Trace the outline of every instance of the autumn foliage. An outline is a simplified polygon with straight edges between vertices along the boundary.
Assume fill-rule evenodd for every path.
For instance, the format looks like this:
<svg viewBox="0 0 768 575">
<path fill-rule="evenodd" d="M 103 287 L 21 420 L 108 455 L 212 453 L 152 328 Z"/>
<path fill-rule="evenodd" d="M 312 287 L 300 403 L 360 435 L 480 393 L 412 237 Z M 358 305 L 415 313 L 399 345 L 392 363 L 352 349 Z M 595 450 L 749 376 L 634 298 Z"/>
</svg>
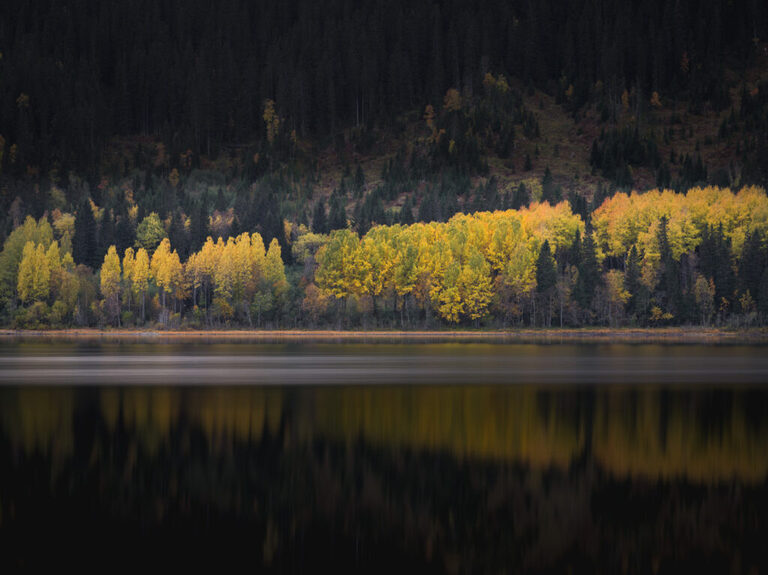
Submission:
<svg viewBox="0 0 768 575">
<path fill-rule="evenodd" d="M 96 275 L 85 265 L 75 266 L 69 251 L 62 253 L 61 245 L 70 245 L 67 235 L 43 220 L 29 218 L 10 235 L 0 256 L 0 293 L 4 309 L 18 326 L 107 325 L 141 325 L 214 327 L 235 324 L 251 326 L 314 326 L 324 324 L 377 326 L 436 325 L 653 325 L 763 322 L 768 315 L 768 198 L 762 189 L 751 187 L 734 193 L 725 188 L 693 188 L 684 195 L 667 190 L 615 194 L 594 211 L 587 224 L 564 202 L 553 205 L 543 201 L 518 210 L 458 214 L 445 223 L 375 226 L 361 237 L 349 228 L 325 234 L 312 233 L 304 226 L 286 227 L 286 240 L 294 263 L 286 268 L 280 242 L 275 237 L 266 248 L 260 234 L 246 232 L 227 238 L 210 238 L 184 261 L 166 236 L 149 250 L 140 243 L 120 254 L 110 245 Z"/>
</svg>

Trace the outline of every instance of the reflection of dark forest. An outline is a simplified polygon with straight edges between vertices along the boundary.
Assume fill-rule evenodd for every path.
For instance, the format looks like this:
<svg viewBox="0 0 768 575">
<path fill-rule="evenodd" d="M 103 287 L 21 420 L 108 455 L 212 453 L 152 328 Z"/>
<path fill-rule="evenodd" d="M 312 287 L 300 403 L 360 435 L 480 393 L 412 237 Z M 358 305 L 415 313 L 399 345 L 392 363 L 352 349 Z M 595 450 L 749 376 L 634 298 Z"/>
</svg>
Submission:
<svg viewBox="0 0 768 575">
<path fill-rule="evenodd" d="M 460 387 L 267 389 L 247 388 L 4 389 L 0 391 L 0 539 L 4 565 L 31 567 L 61 561 L 62 555 L 34 552 L 49 540 L 66 544 L 65 557 L 86 565 L 110 554 L 110 560 L 140 566 L 129 548 L 136 543 L 179 552 L 177 562 L 220 566 L 236 559 L 281 570 L 305 571 L 324 564 L 386 571 L 404 562 L 440 572 L 559 571 L 566 569 L 667 573 L 687 566 L 720 573 L 767 569 L 762 535 L 768 515 L 768 429 L 765 423 L 768 393 L 758 390 L 596 388 L 579 390 L 488 387 Z M 170 526 L 176 528 L 173 542 L 165 537 Z M 215 551 L 214 543 L 225 543 L 226 552 Z"/>
</svg>

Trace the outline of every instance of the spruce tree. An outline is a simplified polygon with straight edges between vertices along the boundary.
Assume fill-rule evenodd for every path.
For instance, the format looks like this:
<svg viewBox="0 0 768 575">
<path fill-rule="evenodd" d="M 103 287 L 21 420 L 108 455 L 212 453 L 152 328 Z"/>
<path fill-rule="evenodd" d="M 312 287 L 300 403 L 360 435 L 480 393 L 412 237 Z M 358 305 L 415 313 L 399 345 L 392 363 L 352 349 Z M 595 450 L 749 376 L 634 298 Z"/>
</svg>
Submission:
<svg viewBox="0 0 768 575">
<path fill-rule="evenodd" d="M 135 230 L 126 209 L 122 208 L 117 215 L 114 235 L 116 248 L 119 254 L 124 253 L 126 248 L 133 246 L 135 239 Z"/>
<path fill-rule="evenodd" d="M 739 259 L 738 279 L 739 291 L 743 294 L 749 291 L 753 298 L 757 296 L 761 280 L 766 264 L 761 238 L 759 232 L 755 231 L 749 231 L 745 239 L 740 260 Z"/>
<path fill-rule="evenodd" d="M 85 198 L 81 203 L 77 211 L 75 221 L 75 231 L 73 241 L 73 258 L 76 263 L 94 267 L 98 265 L 97 246 L 97 235 L 96 222 L 90 204 L 89 198 Z"/>
<path fill-rule="evenodd" d="M 530 154 L 526 154 L 525 158 L 524 167 L 524 171 L 529 171 L 533 168 L 531 159 Z"/>
<path fill-rule="evenodd" d="M 204 195 L 200 200 L 193 214 L 190 232 L 190 247 L 191 251 L 196 251 L 200 249 L 206 241 L 208 234 L 208 210 L 207 195 Z"/>
<path fill-rule="evenodd" d="M 312 222 L 312 232 L 319 234 L 323 234 L 328 233 L 326 218 L 326 213 L 323 198 L 319 198 L 315 204 Z"/>
<path fill-rule="evenodd" d="M 177 251 L 182 260 L 186 260 L 188 258 L 190 251 L 189 238 L 184 225 L 184 217 L 182 211 L 178 210 L 172 214 L 172 218 L 169 226 L 168 235 L 171 244 Z M 240 234 L 235 233 L 236 230 L 232 230 L 231 234 L 235 237 Z"/>
<path fill-rule="evenodd" d="M 110 210 L 105 207 L 102 216 L 100 225 L 98 231 L 98 240 L 97 256 L 101 256 L 101 254 L 106 254 L 108 249 L 111 245 L 115 245 L 115 227 L 113 218 Z"/>
<path fill-rule="evenodd" d="M 757 298 L 758 310 L 763 317 L 764 322 L 768 316 L 768 267 L 763 272 L 761 279 Z"/>
<path fill-rule="evenodd" d="M 580 307 L 584 310 L 591 310 L 596 288 L 600 281 L 600 271 L 597 259 L 595 244 L 592 235 L 591 230 L 587 229 L 581 245 L 581 253 L 579 258 L 578 273 L 578 278 L 575 291 L 575 298 Z"/>
<path fill-rule="evenodd" d="M 546 324 L 549 325 L 551 321 L 552 309 L 552 300 L 553 292 L 557 282 L 557 272 L 555 262 L 547 239 L 542 244 L 536 264 L 536 279 L 537 283 L 536 290 L 540 298 L 542 309 L 545 305 L 547 311 L 542 310 L 543 315 L 546 319 Z"/>
<path fill-rule="evenodd" d="M 630 295 L 628 306 L 629 313 L 633 315 L 639 315 L 642 313 L 643 285 L 641 281 L 641 258 L 634 244 L 630 250 L 627 258 L 624 281 L 624 288 Z"/>
<path fill-rule="evenodd" d="M 668 218 L 664 215 L 660 220 L 659 229 L 657 233 L 657 239 L 659 248 L 661 271 L 661 275 L 657 290 L 657 296 L 664 311 L 673 314 L 677 320 L 681 320 L 680 315 L 683 310 L 683 300 L 680 282 L 680 268 L 672 253 L 668 235 Z"/>
<path fill-rule="evenodd" d="M 331 197 L 329 216 L 329 230 L 344 229 L 347 227 L 347 218 L 343 200 L 341 194 L 335 191 Z"/>
<path fill-rule="evenodd" d="M 405 201 L 400 211 L 399 216 L 399 223 L 403 225 L 409 225 L 414 223 L 413 209 L 413 205 L 411 196 L 408 196 Z"/>
<path fill-rule="evenodd" d="M 520 182 L 513 196 L 510 208 L 512 209 L 519 210 L 524 207 L 528 205 L 529 201 L 529 197 L 527 189 L 524 183 Z"/>
<path fill-rule="evenodd" d="M 551 289 L 555 286 L 557 279 L 557 275 L 554 258 L 553 258 L 548 240 L 544 240 L 539 253 L 536 264 L 536 270 L 537 292 L 543 293 Z"/>
<path fill-rule="evenodd" d="M 354 180 L 354 192 L 356 197 L 361 197 L 363 193 L 365 186 L 365 177 L 362 169 L 360 164 L 358 162 L 356 169 Z"/>
<path fill-rule="evenodd" d="M 557 203 L 559 200 L 557 192 L 557 188 L 554 182 L 549 166 L 547 166 L 541 182 L 542 186 L 542 200 L 547 202 L 553 205 Z"/>
</svg>

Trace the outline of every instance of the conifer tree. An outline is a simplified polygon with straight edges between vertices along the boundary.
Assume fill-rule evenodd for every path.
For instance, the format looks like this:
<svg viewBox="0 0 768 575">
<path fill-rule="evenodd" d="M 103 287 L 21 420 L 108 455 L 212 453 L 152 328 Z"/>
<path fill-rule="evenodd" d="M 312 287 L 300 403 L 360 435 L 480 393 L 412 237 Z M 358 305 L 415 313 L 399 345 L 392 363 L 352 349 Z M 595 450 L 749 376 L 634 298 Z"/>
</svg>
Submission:
<svg viewBox="0 0 768 575">
<path fill-rule="evenodd" d="M 316 201 L 313 213 L 312 228 L 313 233 L 322 234 L 328 233 L 328 229 L 326 219 L 325 205 L 322 197 Z"/>
<path fill-rule="evenodd" d="M 675 316 L 680 314 L 683 310 L 682 292 L 680 285 L 680 272 L 679 263 L 674 258 L 669 241 L 668 230 L 668 218 L 664 215 L 660 220 L 657 234 L 658 250 L 659 248 L 661 272 L 659 283 L 657 289 L 657 295 L 663 305 L 663 310 Z"/>
<path fill-rule="evenodd" d="M 741 256 L 739 260 L 738 277 L 739 290 L 741 294 L 751 293 L 752 297 L 756 297 L 759 291 L 760 282 L 767 263 L 762 245 L 761 237 L 758 231 L 754 230 L 748 231 L 743 244 Z"/>
<path fill-rule="evenodd" d="M 542 181 L 542 200 L 548 202 L 553 205 L 560 201 L 560 192 L 554 181 L 550 168 L 547 165 Z"/>
<path fill-rule="evenodd" d="M 330 230 L 335 230 L 347 228 L 347 221 L 346 212 L 344 206 L 344 197 L 340 193 L 335 191 L 331 197 L 329 220 L 328 226 Z"/>
<path fill-rule="evenodd" d="M 399 223 L 403 225 L 409 225 L 414 223 L 413 208 L 413 203 L 411 197 L 412 196 L 408 196 L 405 201 L 400 211 L 399 216 Z"/>
<path fill-rule="evenodd" d="M 578 278 L 575 291 L 575 297 L 582 310 L 587 311 L 592 310 L 595 290 L 600 281 L 600 272 L 593 235 L 591 229 L 587 229 L 581 244 L 581 252 L 579 256 L 578 271 Z"/>
<path fill-rule="evenodd" d="M 536 290 L 539 295 L 543 306 L 546 306 L 546 310 L 542 310 L 546 325 L 549 326 L 551 322 L 553 292 L 557 282 L 557 272 L 554 259 L 551 252 L 548 239 L 543 241 L 536 263 Z"/>
<path fill-rule="evenodd" d="M 354 180 L 354 189 L 355 197 L 360 198 L 363 194 L 365 187 L 365 177 L 364 173 L 360 164 L 358 163 L 356 168 Z"/>
<path fill-rule="evenodd" d="M 97 228 L 89 198 L 85 198 L 81 203 L 76 213 L 75 226 L 75 232 L 73 240 L 73 258 L 76 263 L 83 264 L 90 267 L 95 268 L 98 262 L 97 247 Z"/>
<path fill-rule="evenodd" d="M 642 314 L 641 303 L 643 296 L 643 285 L 641 282 L 641 258 L 634 244 L 631 248 L 626 261 L 626 269 L 624 277 L 624 288 L 629 295 L 628 309 L 630 314 Z"/>
<path fill-rule="evenodd" d="M 515 191 L 511 203 L 510 208 L 518 211 L 529 204 L 529 197 L 527 189 L 524 183 L 520 182 Z"/>
</svg>

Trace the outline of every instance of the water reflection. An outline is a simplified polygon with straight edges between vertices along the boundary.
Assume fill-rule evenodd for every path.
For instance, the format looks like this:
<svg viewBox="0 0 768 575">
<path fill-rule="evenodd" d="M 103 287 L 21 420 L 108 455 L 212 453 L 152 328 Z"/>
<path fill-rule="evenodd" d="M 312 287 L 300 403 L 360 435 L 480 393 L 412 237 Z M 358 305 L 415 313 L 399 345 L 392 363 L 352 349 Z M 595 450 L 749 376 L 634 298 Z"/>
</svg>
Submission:
<svg viewBox="0 0 768 575">
<path fill-rule="evenodd" d="M 758 387 L 562 387 L 477 385 L 473 386 L 190 387 L 0 387 L 0 538 L 12 558 L 33 566 L 44 560 L 24 543 L 61 528 L 98 535 L 118 530 L 122 537 L 142 538 L 170 525 L 191 530 L 190 538 L 218 536 L 232 542 L 247 533 L 248 545 L 232 551 L 252 563 L 281 570 L 306 570 L 324 562 L 381 571 L 405 562 L 441 572 L 581 569 L 642 572 L 691 567 L 741 572 L 767 568 L 762 543 L 768 517 L 768 390 Z M 206 547 L 186 548 L 183 557 L 192 562 L 206 557 Z"/>
</svg>

